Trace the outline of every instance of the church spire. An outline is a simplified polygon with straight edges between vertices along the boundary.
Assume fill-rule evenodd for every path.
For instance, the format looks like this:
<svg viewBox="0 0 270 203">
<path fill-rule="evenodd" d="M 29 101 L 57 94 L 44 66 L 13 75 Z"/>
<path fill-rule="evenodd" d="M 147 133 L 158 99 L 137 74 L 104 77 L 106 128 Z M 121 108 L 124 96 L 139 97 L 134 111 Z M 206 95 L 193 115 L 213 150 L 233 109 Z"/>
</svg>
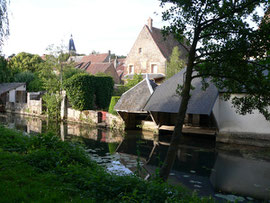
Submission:
<svg viewBox="0 0 270 203">
<path fill-rule="evenodd" d="M 72 36 L 72 35 L 71 33 L 71 37 L 69 41 L 69 51 L 70 55 L 76 55 L 76 50 L 74 42 Z"/>
</svg>

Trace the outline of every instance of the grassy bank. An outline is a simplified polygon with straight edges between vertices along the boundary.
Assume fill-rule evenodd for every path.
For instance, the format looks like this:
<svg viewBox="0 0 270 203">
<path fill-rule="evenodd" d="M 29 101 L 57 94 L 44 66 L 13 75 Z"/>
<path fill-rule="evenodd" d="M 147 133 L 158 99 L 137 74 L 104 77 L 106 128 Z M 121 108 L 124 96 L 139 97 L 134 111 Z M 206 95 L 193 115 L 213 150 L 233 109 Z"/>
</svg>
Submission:
<svg viewBox="0 0 270 203">
<path fill-rule="evenodd" d="M 146 182 L 134 176 L 118 176 L 110 174 L 91 160 L 89 156 L 79 143 L 63 142 L 57 137 L 51 134 L 30 136 L 0 126 L 0 202 L 99 202 L 196 202 L 212 202 L 211 200 L 201 199 L 195 195 L 192 195 L 183 189 L 178 187 L 173 187 L 155 180 Z"/>
</svg>

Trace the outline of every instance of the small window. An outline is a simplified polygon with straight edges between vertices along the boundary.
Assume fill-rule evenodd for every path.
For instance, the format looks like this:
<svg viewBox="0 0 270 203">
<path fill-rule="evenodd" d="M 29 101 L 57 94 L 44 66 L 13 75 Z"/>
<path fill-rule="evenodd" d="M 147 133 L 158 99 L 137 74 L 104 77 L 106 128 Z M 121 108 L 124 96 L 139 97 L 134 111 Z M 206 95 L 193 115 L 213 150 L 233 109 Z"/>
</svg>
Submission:
<svg viewBox="0 0 270 203">
<path fill-rule="evenodd" d="M 151 73 L 158 73 L 158 68 L 156 64 L 152 64 L 151 67 Z"/>
<path fill-rule="evenodd" d="M 81 69 L 86 70 L 88 68 L 91 62 L 90 62 L 86 63 L 86 65 Z"/>
<path fill-rule="evenodd" d="M 142 48 L 139 48 L 138 50 L 138 54 L 139 52 L 141 55 L 142 51 Z"/>
<path fill-rule="evenodd" d="M 128 73 L 131 74 L 135 73 L 134 72 L 134 66 L 133 65 L 129 65 Z"/>
<path fill-rule="evenodd" d="M 80 67 L 84 64 L 82 63 L 79 64 L 74 67 L 77 68 L 82 68 Z"/>
</svg>

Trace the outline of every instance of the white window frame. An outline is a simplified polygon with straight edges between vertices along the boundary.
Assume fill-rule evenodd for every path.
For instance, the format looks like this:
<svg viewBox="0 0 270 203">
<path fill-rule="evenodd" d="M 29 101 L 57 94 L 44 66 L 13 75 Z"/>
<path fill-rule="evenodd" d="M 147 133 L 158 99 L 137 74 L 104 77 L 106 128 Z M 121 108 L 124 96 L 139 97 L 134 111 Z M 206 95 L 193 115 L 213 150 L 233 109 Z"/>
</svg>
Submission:
<svg viewBox="0 0 270 203">
<path fill-rule="evenodd" d="M 157 74 L 158 72 L 158 67 L 157 63 L 151 63 L 150 66 L 150 72 L 154 74 Z M 155 69 L 153 68 L 156 67 Z"/>
<path fill-rule="evenodd" d="M 134 64 L 129 64 L 128 67 L 128 74 L 134 74 Z M 130 70 L 131 66 L 132 68 L 130 72 Z"/>
</svg>

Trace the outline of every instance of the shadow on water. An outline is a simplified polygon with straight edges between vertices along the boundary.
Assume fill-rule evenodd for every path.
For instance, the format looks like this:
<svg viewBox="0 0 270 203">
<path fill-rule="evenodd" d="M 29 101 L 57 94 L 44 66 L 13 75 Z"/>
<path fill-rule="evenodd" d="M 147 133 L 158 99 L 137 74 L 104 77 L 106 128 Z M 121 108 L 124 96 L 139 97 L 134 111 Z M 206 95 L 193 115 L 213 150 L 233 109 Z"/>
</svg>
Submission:
<svg viewBox="0 0 270 203">
<path fill-rule="evenodd" d="M 215 137 L 205 137 L 189 134 L 182 137 L 177 153 L 177 157 L 170 176 L 176 183 L 184 185 L 201 195 L 206 196 L 210 195 L 221 201 L 225 200 L 243 202 L 251 201 L 256 202 L 270 199 L 270 150 L 265 148 L 257 148 L 257 147 L 222 144 L 215 144 Z M 155 135 L 151 132 L 127 131 L 125 137 L 124 135 L 102 129 L 92 128 L 86 125 L 71 123 L 50 123 L 38 118 L 7 114 L 0 114 L 0 122 L 8 127 L 17 129 L 29 133 L 43 133 L 51 130 L 58 133 L 62 140 L 72 140 L 76 139 L 84 143 L 92 158 L 110 171 L 120 175 L 125 174 L 129 174 L 138 170 L 138 165 L 142 166 L 148 171 L 153 173 L 161 164 L 161 161 L 165 159 L 170 140 L 170 135 Z"/>
</svg>

